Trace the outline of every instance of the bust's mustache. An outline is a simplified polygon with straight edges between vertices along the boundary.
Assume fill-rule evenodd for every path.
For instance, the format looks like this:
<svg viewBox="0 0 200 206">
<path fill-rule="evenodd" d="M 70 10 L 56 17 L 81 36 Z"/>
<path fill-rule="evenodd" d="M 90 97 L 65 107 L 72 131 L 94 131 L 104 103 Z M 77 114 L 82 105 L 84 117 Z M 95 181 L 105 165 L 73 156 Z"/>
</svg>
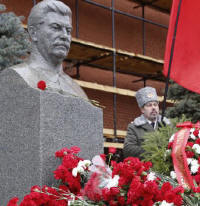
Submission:
<svg viewBox="0 0 200 206">
<path fill-rule="evenodd" d="M 69 49 L 70 45 L 68 42 L 57 42 L 53 44 L 54 47 L 59 46 L 66 47 L 64 48 Z"/>
</svg>

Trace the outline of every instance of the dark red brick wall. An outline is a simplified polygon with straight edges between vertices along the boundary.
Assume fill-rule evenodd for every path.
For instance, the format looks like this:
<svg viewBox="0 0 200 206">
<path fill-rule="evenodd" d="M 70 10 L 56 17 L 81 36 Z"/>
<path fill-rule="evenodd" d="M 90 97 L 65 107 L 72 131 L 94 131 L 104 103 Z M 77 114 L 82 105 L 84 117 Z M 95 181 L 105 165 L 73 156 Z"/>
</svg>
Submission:
<svg viewBox="0 0 200 206">
<path fill-rule="evenodd" d="M 97 7 L 79 0 L 79 38 L 83 40 L 90 41 L 107 46 L 112 46 L 112 41 L 111 12 L 102 8 Z M 120 14 L 115 14 L 115 25 L 116 47 L 130 52 L 138 53 L 142 54 L 142 22 Z M 146 55 L 151 56 L 162 59 L 164 54 L 165 43 L 167 31 L 168 30 L 146 23 Z M 24 24 L 26 23 L 28 15 L 33 4 L 33 0 L 0 0 L 0 3 L 4 3 L 7 7 L 8 11 L 14 11 L 17 15 L 21 15 L 25 16 Z M 127 0 L 116 0 L 115 5 L 116 9 L 124 11 L 136 16 L 142 16 L 142 11 L 141 7 L 137 8 L 133 8 L 138 5 Z M 149 20 L 154 21 L 161 24 L 168 25 L 169 15 L 160 12 L 149 8 L 145 6 L 145 18 Z M 73 15 L 73 36 L 75 36 L 76 31 L 75 4 L 76 0 L 62 0 L 72 9 Z M 103 4 L 107 6 L 111 6 L 111 0 L 92 0 L 94 1 Z"/>
<path fill-rule="evenodd" d="M 139 112 L 136 106 L 135 98 L 121 95 L 117 95 L 117 128 L 121 130 L 126 130 L 127 124 L 133 120 L 134 116 L 139 114 Z M 100 105 L 104 106 L 103 110 L 104 124 L 104 128 L 113 128 L 113 94 L 99 91 L 95 91 L 91 89 L 87 89 L 85 90 L 90 99 L 94 99 L 97 100 L 100 104 Z"/>
<path fill-rule="evenodd" d="M 112 45 L 112 35 L 111 12 L 101 8 L 88 4 L 81 0 L 79 0 L 79 37 L 80 39 L 111 47 Z M 115 18 L 115 26 L 116 48 L 127 51 L 142 54 L 142 22 L 116 13 Z M 145 31 L 146 35 L 145 39 L 146 45 L 146 55 L 163 60 L 167 30 L 156 26 L 145 23 L 146 29 Z M 140 114 L 140 111 L 137 106 L 135 98 L 121 95 L 117 95 L 117 129 L 126 129 L 128 123 L 133 120 L 136 116 Z M 104 128 L 113 128 L 113 95 L 110 93 L 103 92 L 90 89 L 85 89 L 86 92 L 89 98 L 99 101 L 101 105 L 106 106 L 103 110 L 104 118 Z M 111 86 L 113 85 L 113 76 L 112 72 L 103 70 L 81 66 L 80 69 L 80 80 L 88 81 Z M 14 11 L 17 15 L 21 15 L 25 16 L 24 24 L 26 23 L 28 15 L 33 4 L 33 0 L 0 0 L 0 3 L 4 3 L 7 7 L 8 11 Z M 117 74 L 117 87 L 135 91 L 144 86 L 142 81 L 135 83 L 133 81 L 140 79 L 131 75 Z M 138 5 L 127 0 L 115 0 L 115 8 L 136 16 L 142 16 L 142 11 L 141 7 L 133 8 Z M 152 9 L 145 7 L 145 18 L 168 26 L 169 15 L 161 13 Z M 73 15 L 73 35 L 75 38 L 76 31 L 75 0 L 62 0 L 72 9 Z M 165 84 L 163 83 L 147 80 L 146 85 L 156 87 L 159 95 L 163 94 Z M 107 6 L 111 6 L 111 0 L 92 0 L 94 1 L 103 4 Z M 66 72 L 72 76 L 76 74 L 76 69 L 73 69 Z"/>
<path fill-rule="evenodd" d="M 117 128 L 121 130 L 126 130 L 128 123 L 132 121 L 136 116 L 140 115 L 140 111 L 137 105 L 135 97 L 126 96 L 122 95 L 117 95 Z M 84 89 L 90 99 L 96 100 L 102 105 L 106 107 L 103 109 L 104 119 L 104 128 L 113 128 L 113 94 L 105 92 L 98 91 L 90 89 Z M 99 69 L 94 69 L 94 67 L 92 72 L 90 68 L 82 68 L 81 66 L 80 70 L 81 80 L 95 82 L 101 84 L 109 85 L 110 81 L 112 78 L 112 72 L 108 71 L 103 71 Z M 135 83 L 131 82 L 139 77 L 134 77 L 130 75 L 118 74 L 117 76 L 118 88 L 126 88 L 134 91 L 142 87 L 143 87 L 143 82 Z M 164 91 L 164 83 L 154 81 L 146 80 L 146 85 L 155 87 L 159 95 L 163 95 Z M 161 106 L 160 108 L 162 108 L 162 104 Z"/>
</svg>

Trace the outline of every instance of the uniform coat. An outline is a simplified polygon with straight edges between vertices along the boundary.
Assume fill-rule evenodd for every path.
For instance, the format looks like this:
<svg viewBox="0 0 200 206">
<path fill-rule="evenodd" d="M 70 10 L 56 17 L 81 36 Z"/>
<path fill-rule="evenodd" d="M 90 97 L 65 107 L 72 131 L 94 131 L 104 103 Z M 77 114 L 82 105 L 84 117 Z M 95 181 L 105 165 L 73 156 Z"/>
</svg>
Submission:
<svg viewBox="0 0 200 206">
<path fill-rule="evenodd" d="M 140 156 L 144 151 L 142 147 L 141 148 L 141 144 L 144 140 L 143 139 L 144 133 L 149 132 L 153 132 L 155 131 L 144 116 L 145 115 L 142 115 L 138 117 L 132 122 L 128 125 L 127 134 L 126 138 L 125 139 L 123 152 L 124 156 L 124 158 L 131 156 L 134 157 L 139 157 L 140 159 Z M 156 127 L 155 129 L 157 129 L 161 124 L 161 115 L 159 115 Z M 166 124 L 170 124 L 170 120 L 165 117 L 163 119 L 163 123 Z"/>
</svg>

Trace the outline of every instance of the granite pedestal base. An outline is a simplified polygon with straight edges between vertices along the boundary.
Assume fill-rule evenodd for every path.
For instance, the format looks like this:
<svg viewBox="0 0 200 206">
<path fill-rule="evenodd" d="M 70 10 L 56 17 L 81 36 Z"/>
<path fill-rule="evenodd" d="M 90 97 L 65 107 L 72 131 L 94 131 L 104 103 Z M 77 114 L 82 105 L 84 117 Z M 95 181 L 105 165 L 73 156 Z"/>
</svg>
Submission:
<svg viewBox="0 0 200 206">
<path fill-rule="evenodd" d="M 95 155 L 103 152 L 103 122 L 101 109 L 94 106 L 89 102 L 79 97 L 69 96 L 64 96 L 60 94 L 43 91 L 29 87 L 23 79 L 13 70 L 7 69 L 0 74 L 0 163 L 0 205 L 4 206 L 11 197 L 16 196 L 21 198 L 28 193 L 32 185 L 46 185 L 50 186 L 55 183 L 53 176 L 53 172 L 60 162 L 54 157 L 54 152 L 64 147 L 79 146 L 81 149 L 80 156 L 86 159 L 90 159 Z"/>
</svg>

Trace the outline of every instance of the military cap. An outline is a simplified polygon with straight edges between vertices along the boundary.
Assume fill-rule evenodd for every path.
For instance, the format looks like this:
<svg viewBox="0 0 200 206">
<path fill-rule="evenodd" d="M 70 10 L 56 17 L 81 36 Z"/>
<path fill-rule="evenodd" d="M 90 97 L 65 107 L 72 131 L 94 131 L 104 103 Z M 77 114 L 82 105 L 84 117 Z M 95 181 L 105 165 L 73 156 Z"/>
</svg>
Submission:
<svg viewBox="0 0 200 206">
<path fill-rule="evenodd" d="M 138 105 L 140 108 L 144 106 L 147 103 L 151 101 L 158 101 L 158 97 L 156 91 L 156 89 L 152 87 L 146 87 L 139 89 L 136 93 L 136 98 Z"/>
</svg>

